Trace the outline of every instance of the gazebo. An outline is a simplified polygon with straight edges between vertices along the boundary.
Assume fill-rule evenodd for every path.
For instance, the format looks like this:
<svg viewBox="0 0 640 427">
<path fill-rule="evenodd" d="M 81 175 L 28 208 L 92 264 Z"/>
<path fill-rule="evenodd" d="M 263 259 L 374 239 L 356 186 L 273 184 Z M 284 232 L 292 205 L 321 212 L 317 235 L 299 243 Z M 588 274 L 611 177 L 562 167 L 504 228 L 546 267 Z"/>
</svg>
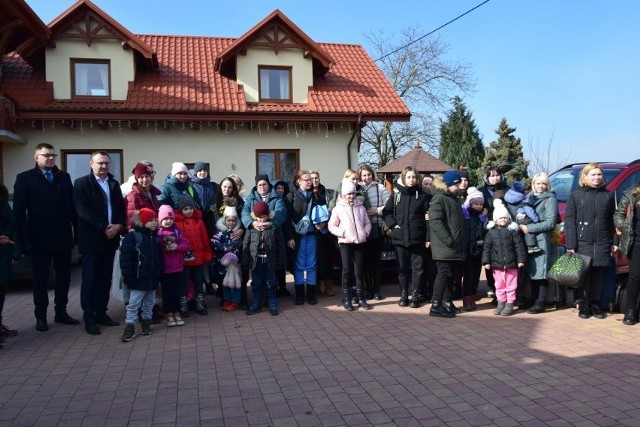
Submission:
<svg viewBox="0 0 640 427">
<path fill-rule="evenodd" d="M 404 155 L 377 170 L 377 173 L 385 173 L 385 186 L 389 191 L 393 191 L 393 174 L 401 173 L 404 168 L 408 166 L 413 166 L 420 174 L 436 174 L 443 173 L 454 168 L 422 149 L 420 142 L 416 142 L 415 147 L 410 151 Z"/>
</svg>

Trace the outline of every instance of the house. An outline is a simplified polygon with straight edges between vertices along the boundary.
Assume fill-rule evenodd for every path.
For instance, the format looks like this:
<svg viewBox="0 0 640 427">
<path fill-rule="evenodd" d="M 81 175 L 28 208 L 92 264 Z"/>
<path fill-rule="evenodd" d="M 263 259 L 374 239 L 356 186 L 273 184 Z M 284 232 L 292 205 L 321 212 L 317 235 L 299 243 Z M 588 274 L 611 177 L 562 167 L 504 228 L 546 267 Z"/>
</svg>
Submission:
<svg viewBox="0 0 640 427">
<path fill-rule="evenodd" d="M 60 154 L 58 164 L 75 178 L 89 173 L 88 154 L 97 149 L 108 151 L 112 158 L 112 172 L 121 182 L 140 158 L 154 162 L 159 178 L 169 171 L 174 160 L 192 164 L 197 161 L 208 161 L 214 181 L 235 172 L 249 183 L 257 172 L 291 181 L 298 168 L 318 168 L 326 182 L 338 181 L 346 168 L 356 166 L 362 126 L 368 121 L 409 121 L 410 111 L 363 48 L 355 44 L 316 43 L 278 9 L 237 38 L 133 34 L 89 0 L 79 0 L 47 25 L 43 24 L 24 0 L 0 0 L 0 44 L 2 55 L 0 89 L 0 178 L 11 190 L 16 174 L 33 166 L 33 148 L 44 141 L 53 144 Z"/>
</svg>

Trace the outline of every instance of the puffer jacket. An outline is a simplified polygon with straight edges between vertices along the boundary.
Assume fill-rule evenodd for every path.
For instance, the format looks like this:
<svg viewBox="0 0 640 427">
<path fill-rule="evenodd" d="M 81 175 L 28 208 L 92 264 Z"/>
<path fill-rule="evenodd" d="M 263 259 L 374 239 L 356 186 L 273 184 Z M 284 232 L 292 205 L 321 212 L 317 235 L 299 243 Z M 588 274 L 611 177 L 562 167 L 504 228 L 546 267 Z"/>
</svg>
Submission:
<svg viewBox="0 0 640 427">
<path fill-rule="evenodd" d="M 161 193 L 158 197 L 158 200 L 163 204 L 169 205 L 175 210 L 177 210 L 180 198 L 184 195 L 190 196 L 194 201 L 198 209 L 202 210 L 202 203 L 200 197 L 190 181 L 188 180 L 182 184 L 175 176 L 168 176 L 165 181 L 161 189 Z"/>
<path fill-rule="evenodd" d="M 157 198 L 161 193 L 156 187 L 151 186 L 149 190 L 149 194 L 146 194 L 137 183 L 132 186 L 131 190 L 125 198 L 125 202 L 127 223 L 127 230 L 130 230 L 133 226 L 133 215 L 135 211 L 144 208 L 148 208 L 157 213 L 160 206 L 160 203 Z"/>
<path fill-rule="evenodd" d="M 429 222 L 432 256 L 434 260 L 445 261 L 461 261 L 465 259 L 468 245 L 468 238 L 466 221 L 462 207 L 455 193 L 449 192 L 447 187 L 441 178 L 435 178 L 432 185 L 431 190 L 433 197 L 429 205 Z"/>
<path fill-rule="evenodd" d="M 547 273 L 555 257 L 552 248 L 552 231 L 557 227 L 557 200 L 554 192 L 548 190 L 538 194 L 532 191 L 527 196 L 529 202 L 534 208 L 539 217 L 538 222 L 527 225 L 528 233 L 533 235 L 536 239 L 537 245 L 542 251 L 528 256 L 527 265 L 527 273 L 532 280 L 542 280 L 547 278 Z"/>
<path fill-rule="evenodd" d="M 189 243 L 190 248 L 193 252 L 195 259 L 194 261 L 185 261 L 184 265 L 188 267 L 191 266 L 199 266 L 208 263 L 212 258 L 212 252 L 209 238 L 203 221 L 201 212 L 196 209 L 191 217 L 187 217 L 180 211 L 175 211 L 175 221 L 176 225 L 184 237 Z"/>
<path fill-rule="evenodd" d="M 161 248 L 156 231 L 152 231 L 134 222 L 133 231 L 126 234 L 121 244 L 120 253 L 120 265 L 123 277 L 129 289 L 145 291 L 149 291 L 156 290 L 164 267 L 163 257 Z M 139 248 L 138 245 L 136 235 L 138 232 L 141 238 Z"/>
<path fill-rule="evenodd" d="M 328 226 L 331 233 L 337 237 L 339 244 L 360 244 L 366 242 L 371 230 L 371 224 L 365 208 L 362 202 L 356 198 L 352 204 L 343 198 L 339 198 L 336 205 L 332 211 Z"/>
<path fill-rule="evenodd" d="M 382 226 L 383 222 L 382 218 L 382 214 L 384 207 L 390 196 L 387 190 L 383 185 L 376 181 L 372 181 L 368 186 L 363 183 L 359 184 L 367 191 L 367 197 L 373 209 L 374 207 L 377 211 L 376 215 L 370 216 L 370 219 L 375 225 Z"/>
<path fill-rule="evenodd" d="M 390 196 L 383 210 L 383 218 L 385 223 L 392 233 L 391 241 L 393 245 L 398 246 L 408 247 L 416 245 L 424 245 L 427 240 L 427 227 L 425 219 L 425 215 L 429 209 L 429 201 L 427 196 L 421 189 L 419 185 L 410 187 L 406 187 L 398 181 L 395 185 L 398 194 L 394 194 Z"/>
<path fill-rule="evenodd" d="M 572 192 L 567 203 L 565 213 L 565 232 L 567 249 L 572 249 L 580 254 L 592 257 L 592 267 L 608 267 L 610 262 L 611 250 L 613 243 L 613 237 L 615 232 L 613 220 L 615 209 L 614 195 L 603 186 L 597 188 L 589 187 L 581 187 Z"/>
<path fill-rule="evenodd" d="M 507 227 L 498 227 L 491 221 L 487 226 L 489 229 L 485 237 L 482 258 L 482 265 L 490 264 L 491 268 L 500 269 L 518 268 L 518 263 L 525 263 L 527 254 L 525 248 L 522 238 L 516 224 L 512 223 Z"/>
<path fill-rule="evenodd" d="M 638 238 L 635 234 L 637 219 L 635 216 L 635 206 L 640 203 L 640 194 L 634 194 L 639 188 L 635 186 L 625 192 L 622 197 L 614 214 L 614 224 L 617 230 L 621 231 L 619 246 L 621 252 L 628 256 L 633 247 L 634 241 Z M 629 210 L 629 215 L 627 215 L 627 210 Z"/>
<path fill-rule="evenodd" d="M 280 228 L 286 219 L 287 215 L 287 209 L 283 198 L 279 195 L 272 185 L 265 199 L 263 199 L 257 191 L 256 187 L 254 187 L 249 195 L 246 199 L 243 207 L 241 220 L 245 228 L 250 228 L 254 220 L 252 216 L 252 211 L 255 204 L 260 201 L 264 200 L 269 207 L 270 212 L 273 212 L 273 216 L 270 219 L 273 228 Z"/>
<path fill-rule="evenodd" d="M 158 238 L 162 249 L 164 261 L 164 270 L 163 272 L 168 274 L 184 271 L 184 254 L 189 248 L 189 244 L 174 224 L 170 228 L 159 228 L 158 233 Z M 177 249 L 173 251 L 168 251 L 166 248 L 170 240 L 171 240 L 177 244 Z"/>
</svg>

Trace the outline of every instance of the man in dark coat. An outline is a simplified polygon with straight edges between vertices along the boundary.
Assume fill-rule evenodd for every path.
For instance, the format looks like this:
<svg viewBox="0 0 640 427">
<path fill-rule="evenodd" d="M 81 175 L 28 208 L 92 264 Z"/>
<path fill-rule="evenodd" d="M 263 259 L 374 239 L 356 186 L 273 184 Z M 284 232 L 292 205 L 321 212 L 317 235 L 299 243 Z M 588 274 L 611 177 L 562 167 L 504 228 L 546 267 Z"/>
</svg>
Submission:
<svg viewBox="0 0 640 427">
<path fill-rule="evenodd" d="M 70 269 L 73 240 L 72 229 L 77 221 L 73 200 L 73 188 L 69 174 L 56 167 L 56 154 L 53 146 L 47 143 L 36 145 L 34 157 L 36 163 L 35 167 L 17 175 L 14 187 L 14 213 L 18 230 L 18 234 L 24 253 L 32 255 L 33 278 L 33 298 L 35 307 L 36 329 L 42 332 L 49 330 L 47 322 L 47 310 L 49 303 L 47 283 L 52 262 L 55 275 L 55 323 L 75 325 L 80 323 L 66 312 L 70 282 Z"/>
<path fill-rule="evenodd" d="M 79 249 L 82 259 L 81 305 L 84 313 L 83 318 L 87 333 L 94 335 L 101 334 L 97 324 L 116 326 L 120 324 L 107 315 L 114 256 L 119 244 L 119 237 L 124 229 L 125 219 L 125 208 L 119 184 L 109 172 L 111 159 L 107 152 L 98 151 L 91 154 L 90 166 L 91 173 L 76 180 L 74 186 L 74 200 L 78 216 L 78 231 Z"/>
<path fill-rule="evenodd" d="M 465 258 L 468 238 L 464 214 L 457 198 L 458 185 L 461 179 L 459 172 L 453 170 L 445 173 L 442 179 L 436 178 L 433 183 L 431 190 L 433 197 L 429 207 L 430 232 L 432 255 L 437 267 L 437 273 L 434 286 L 430 315 L 447 318 L 455 316 L 456 310 L 451 300 L 452 282 L 454 274 L 458 274 L 463 268 L 463 262 Z"/>
</svg>

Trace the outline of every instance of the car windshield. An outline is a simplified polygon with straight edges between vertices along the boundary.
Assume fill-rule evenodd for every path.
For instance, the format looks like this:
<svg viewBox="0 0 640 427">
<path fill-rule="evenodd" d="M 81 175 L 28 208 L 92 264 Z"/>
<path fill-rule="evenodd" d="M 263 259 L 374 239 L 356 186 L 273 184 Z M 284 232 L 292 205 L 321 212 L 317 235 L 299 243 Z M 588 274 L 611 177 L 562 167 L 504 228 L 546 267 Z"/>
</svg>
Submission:
<svg viewBox="0 0 640 427">
<path fill-rule="evenodd" d="M 557 200 L 560 202 L 565 202 L 568 200 L 570 193 L 578 187 L 579 176 L 582 168 L 572 168 L 561 170 L 551 175 L 549 179 L 552 187 L 556 194 Z M 611 182 L 623 169 L 618 168 L 603 168 L 605 184 Z"/>
</svg>

